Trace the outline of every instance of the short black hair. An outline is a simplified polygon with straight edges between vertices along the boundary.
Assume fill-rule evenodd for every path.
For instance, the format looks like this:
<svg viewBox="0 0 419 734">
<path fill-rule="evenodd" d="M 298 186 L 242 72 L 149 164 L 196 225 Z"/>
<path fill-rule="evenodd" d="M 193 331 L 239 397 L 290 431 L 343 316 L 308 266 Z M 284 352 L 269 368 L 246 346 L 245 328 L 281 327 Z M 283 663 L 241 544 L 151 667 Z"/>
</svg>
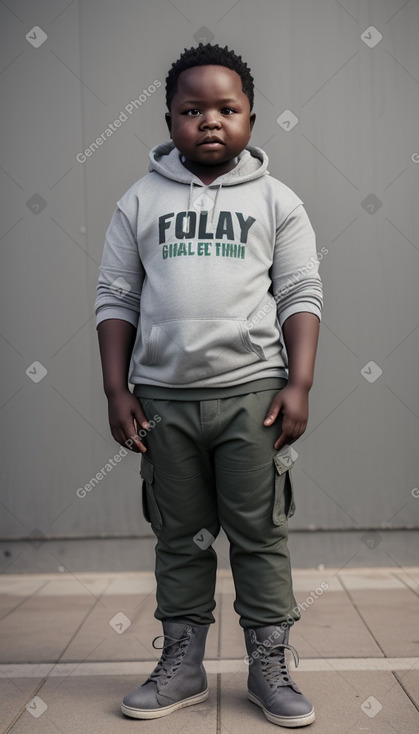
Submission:
<svg viewBox="0 0 419 734">
<path fill-rule="evenodd" d="M 189 49 L 185 48 L 178 60 L 173 63 L 166 78 L 166 103 L 169 110 L 177 90 L 177 83 L 180 73 L 185 70 L 196 66 L 211 65 L 218 65 L 227 67 L 235 71 L 240 75 L 242 82 L 242 90 L 248 97 L 250 104 L 250 109 L 253 109 L 254 97 L 254 79 L 247 64 L 243 61 L 241 56 L 235 54 L 234 50 L 229 50 L 227 46 L 223 48 L 216 44 L 213 45 L 200 43 L 197 47 L 193 47 Z"/>
</svg>

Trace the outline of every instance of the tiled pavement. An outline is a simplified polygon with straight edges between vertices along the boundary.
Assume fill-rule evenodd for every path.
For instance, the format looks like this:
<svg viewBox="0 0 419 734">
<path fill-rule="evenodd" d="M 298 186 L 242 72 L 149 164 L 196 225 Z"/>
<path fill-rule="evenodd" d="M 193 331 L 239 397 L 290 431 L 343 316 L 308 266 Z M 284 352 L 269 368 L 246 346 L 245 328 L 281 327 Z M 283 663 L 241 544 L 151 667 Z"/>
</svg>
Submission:
<svg viewBox="0 0 419 734">
<path fill-rule="evenodd" d="M 138 732 L 250 734 L 277 731 L 256 706 L 247 700 L 243 634 L 232 606 L 234 591 L 229 570 L 218 572 L 216 624 L 211 626 L 205 662 L 210 684 L 210 698 L 202 704 L 177 711 L 170 716 L 151 721 L 128 720 L 120 713 L 119 704 L 123 695 L 144 680 L 158 656 L 150 641 L 161 632 L 160 623 L 154 619 L 155 589 L 153 573 L 3 574 L 0 578 L 0 730 L 2 734 L 60 734 Z M 294 587 L 302 618 L 292 630 L 291 641 L 300 653 L 301 663 L 292 676 L 316 706 L 316 722 L 306 730 L 316 734 L 368 732 L 414 734 L 419 731 L 419 568 L 406 567 L 402 569 L 385 568 L 294 570 Z"/>
</svg>

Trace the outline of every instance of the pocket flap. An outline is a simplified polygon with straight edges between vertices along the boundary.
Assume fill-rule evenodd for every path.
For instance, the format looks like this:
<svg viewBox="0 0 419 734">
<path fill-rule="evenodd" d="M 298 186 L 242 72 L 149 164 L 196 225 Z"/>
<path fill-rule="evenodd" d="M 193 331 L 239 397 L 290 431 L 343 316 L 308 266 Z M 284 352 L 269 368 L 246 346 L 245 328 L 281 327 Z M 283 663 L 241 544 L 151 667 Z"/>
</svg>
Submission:
<svg viewBox="0 0 419 734">
<path fill-rule="evenodd" d="M 281 475 L 292 468 L 298 455 L 296 451 L 289 445 L 285 445 L 280 451 L 276 453 L 274 457 L 274 461 L 278 474 Z"/>
<path fill-rule="evenodd" d="M 285 521 L 293 516 L 295 512 L 295 504 L 292 477 L 290 471 L 288 470 L 276 477 L 275 484 L 275 489 L 272 516 L 273 523 L 277 526 L 282 525 Z"/>
<path fill-rule="evenodd" d="M 143 455 L 141 459 L 140 474 L 147 484 L 153 484 L 154 469 L 154 465 Z"/>
</svg>

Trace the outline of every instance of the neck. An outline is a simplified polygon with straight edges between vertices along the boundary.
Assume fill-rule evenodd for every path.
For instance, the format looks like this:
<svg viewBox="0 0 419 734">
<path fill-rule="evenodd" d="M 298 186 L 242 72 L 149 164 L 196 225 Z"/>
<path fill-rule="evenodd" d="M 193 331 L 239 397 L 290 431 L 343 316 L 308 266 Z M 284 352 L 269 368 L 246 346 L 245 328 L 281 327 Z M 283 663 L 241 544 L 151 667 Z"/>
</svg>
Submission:
<svg viewBox="0 0 419 734">
<path fill-rule="evenodd" d="M 212 166 L 203 166 L 192 161 L 186 160 L 183 155 L 181 158 L 182 163 L 188 170 L 199 178 L 206 185 L 210 184 L 220 176 L 234 169 L 238 162 L 238 158 L 235 158 L 218 165 Z"/>
</svg>

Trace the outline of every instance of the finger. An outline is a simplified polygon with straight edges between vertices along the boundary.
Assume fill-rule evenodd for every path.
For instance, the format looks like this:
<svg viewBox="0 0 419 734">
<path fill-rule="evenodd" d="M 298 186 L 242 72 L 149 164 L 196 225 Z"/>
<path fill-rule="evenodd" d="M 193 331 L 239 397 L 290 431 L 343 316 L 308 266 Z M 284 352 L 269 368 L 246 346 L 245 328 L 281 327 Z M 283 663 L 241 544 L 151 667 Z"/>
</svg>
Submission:
<svg viewBox="0 0 419 734">
<path fill-rule="evenodd" d="M 137 453 L 139 452 L 144 453 L 148 450 L 139 435 L 139 426 L 145 430 L 151 430 L 151 427 L 143 411 L 139 402 L 138 401 L 138 406 L 134 413 L 133 422 L 133 429 L 129 433 L 125 432 L 125 445 L 131 450 Z"/>
<path fill-rule="evenodd" d="M 141 441 L 135 432 L 126 433 L 120 441 L 121 444 L 126 448 L 136 453 L 139 453 L 141 449 L 140 445 Z"/>
<path fill-rule="evenodd" d="M 295 422 L 289 419 L 284 418 L 282 425 L 282 432 L 277 440 L 274 444 L 274 448 L 279 451 L 285 444 L 290 444 L 298 438 L 297 431 L 296 433 L 295 426 L 296 426 Z"/>
<path fill-rule="evenodd" d="M 288 437 L 286 433 L 282 432 L 278 439 L 276 440 L 274 444 L 274 448 L 278 451 L 284 446 L 289 443 Z"/>
<path fill-rule="evenodd" d="M 274 446 L 275 449 L 280 450 L 283 446 L 287 444 L 289 445 L 295 442 L 304 433 L 307 423 L 297 423 L 295 424 L 291 424 L 291 428 L 283 425 L 283 430 L 280 436 L 275 443 Z"/>
<path fill-rule="evenodd" d="M 144 453 L 148 450 L 144 442 L 144 433 L 146 429 L 145 428 L 138 431 L 136 430 L 130 434 L 126 440 L 126 446 L 130 449 L 138 453 L 139 452 Z M 151 430 L 151 427 L 148 429 Z"/>
<path fill-rule="evenodd" d="M 142 440 L 137 434 L 133 433 L 125 440 L 124 445 L 130 450 L 136 453 L 146 453 L 147 449 Z"/>
<path fill-rule="evenodd" d="M 143 442 L 137 436 L 136 439 L 136 445 L 138 448 L 140 453 L 145 453 L 147 452 L 147 448 Z"/>
<path fill-rule="evenodd" d="M 282 432 L 288 437 L 293 437 L 296 426 L 296 421 L 289 416 L 285 413 L 283 417 L 282 426 Z"/>
<path fill-rule="evenodd" d="M 148 421 L 147 417 L 142 407 L 141 401 L 137 397 L 135 407 L 133 411 L 134 419 L 141 427 L 147 429 L 145 430 L 150 430 L 151 428 Z"/>
<path fill-rule="evenodd" d="M 133 432 L 126 432 L 121 429 L 119 430 L 112 431 L 113 438 L 122 446 L 134 452 L 138 453 L 141 449 L 139 445 L 140 441 L 138 436 Z"/>
<path fill-rule="evenodd" d="M 269 426 L 273 424 L 277 418 L 281 410 L 282 404 L 280 400 L 274 400 L 271 404 L 269 408 L 263 423 L 264 425 Z"/>
<path fill-rule="evenodd" d="M 151 428 L 150 426 L 147 418 L 140 406 L 135 412 L 135 416 L 134 421 L 136 423 L 146 430 L 150 430 Z M 136 425 L 136 429 L 137 431 L 137 427 Z"/>
<path fill-rule="evenodd" d="M 126 448 L 136 453 L 142 452 L 143 454 L 146 450 L 146 448 L 142 442 L 137 430 L 137 424 L 134 419 L 131 426 L 126 427 L 122 427 L 119 433 L 115 437 L 118 442 Z"/>
<path fill-rule="evenodd" d="M 148 450 L 138 434 L 140 433 L 138 426 L 140 425 L 143 430 L 151 431 L 151 427 L 143 411 L 139 405 L 139 409 L 136 413 L 136 417 L 134 418 L 135 428 L 136 433 L 134 437 L 135 444 L 137 445 L 141 453 L 144 453 Z"/>
</svg>

